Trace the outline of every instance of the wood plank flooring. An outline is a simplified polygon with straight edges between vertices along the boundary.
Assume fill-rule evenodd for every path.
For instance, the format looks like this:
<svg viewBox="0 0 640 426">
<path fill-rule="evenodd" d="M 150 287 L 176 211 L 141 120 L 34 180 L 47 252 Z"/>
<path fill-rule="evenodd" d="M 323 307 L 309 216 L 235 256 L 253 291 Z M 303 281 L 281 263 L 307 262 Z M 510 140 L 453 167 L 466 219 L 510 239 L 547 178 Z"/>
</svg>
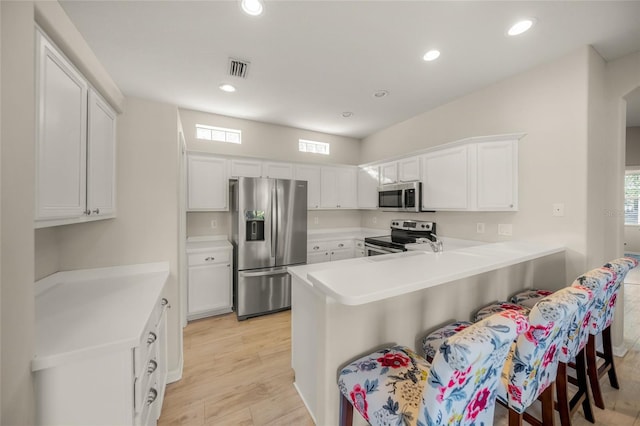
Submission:
<svg viewBox="0 0 640 426">
<path fill-rule="evenodd" d="M 182 381 L 168 385 L 159 425 L 209 425 L 236 426 L 314 425 L 293 385 L 293 371 L 290 366 L 290 311 L 280 313 L 238 322 L 233 314 L 190 322 L 184 330 L 184 368 Z M 624 358 L 616 358 L 616 366 L 622 390 L 617 391 L 611 388 L 605 378 L 602 383 L 607 409 L 602 411 L 594 407 L 597 425 L 619 425 L 640 426 L 640 270 L 634 283 L 625 285 L 625 341 L 629 350 Z M 506 410 L 498 406 L 496 410 L 496 425 L 507 425 Z M 580 409 L 573 419 L 575 426 L 589 425 Z"/>
</svg>

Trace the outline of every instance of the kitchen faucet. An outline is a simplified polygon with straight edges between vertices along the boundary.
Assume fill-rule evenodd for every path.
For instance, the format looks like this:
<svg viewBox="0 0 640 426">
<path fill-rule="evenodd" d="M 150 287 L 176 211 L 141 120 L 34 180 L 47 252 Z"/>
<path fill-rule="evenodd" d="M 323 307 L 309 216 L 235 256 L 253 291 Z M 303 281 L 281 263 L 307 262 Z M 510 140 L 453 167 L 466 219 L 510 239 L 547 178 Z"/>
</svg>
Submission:
<svg viewBox="0 0 640 426">
<path fill-rule="evenodd" d="M 431 247 L 433 251 L 437 253 L 439 252 L 443 252 L 443 242 L 434 234 L 432 234 L 434 240 L 427 239 L 427 240 Z"/>
</svg>

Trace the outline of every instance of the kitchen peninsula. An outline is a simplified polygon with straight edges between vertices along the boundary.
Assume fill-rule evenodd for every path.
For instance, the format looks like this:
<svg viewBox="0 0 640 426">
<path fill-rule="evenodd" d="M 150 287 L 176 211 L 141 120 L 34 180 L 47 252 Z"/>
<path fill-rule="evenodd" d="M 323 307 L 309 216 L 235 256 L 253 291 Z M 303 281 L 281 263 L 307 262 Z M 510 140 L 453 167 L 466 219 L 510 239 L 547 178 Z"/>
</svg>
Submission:
<svg viewBox="0 0 640 426">
<path fill-rule="evenodd" d="M 294 267 L 289 269 L 292 276 L 292 366 L 295 371 L 295 386 L 317 425 L 335 424 L 338 418 L 338 392 L 336 377 L 341 367 L 356 358 L 384 346 L 399 344 L 418 349 L 423 336 L 436 327 L 455 319 L 468 320 L 473 312 L 482 306 L 497 300 L 503 300 L 522 289 L 537 286 L 554 289 L 565 286 L 565 248 L 559 245 L 534 242 L 513 241 L 478 245 L 436 253 L 424 251 L 416 251 Z"/>
</svg>

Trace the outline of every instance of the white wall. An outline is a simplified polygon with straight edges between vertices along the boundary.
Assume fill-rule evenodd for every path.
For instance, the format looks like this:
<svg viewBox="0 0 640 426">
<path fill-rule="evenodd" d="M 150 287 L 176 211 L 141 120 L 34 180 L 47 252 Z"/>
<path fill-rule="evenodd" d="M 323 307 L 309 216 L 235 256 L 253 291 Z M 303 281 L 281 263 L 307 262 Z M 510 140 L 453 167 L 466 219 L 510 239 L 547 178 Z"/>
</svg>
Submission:
<svg viewBox="0 0 640 426">
<path fill-rule="evenodd" d="M 0 425 L 32 425 L 35 421 L 35 408 L 31 361 L 34 350 L 34 300 L 33 293 L 34 271 L 34 241 L 33 226 L 35 191 L 35 153 L 34 149 L 35 131 L 34 52 L 33 2 L 6 2 L 0 2 L 1 14 L 1 99 L 2 122 L 1 129 L 1 190 L 2 198 L 0 231 L 2 235 L 1 244 L 1 318 L 0 322 L 2 354 L 0 371 L 2 395 Z"/>
<path fill-rule="evenodd" d="M 435 219 L 441 235 L 491 241 L 498 240 L 497 223 L 513 223 L 513 240 L 522 238 L 561 242 L 567 246 L 567 281 L 585 270 L 587 216 L 585 210 L 586 206 L 587 118 L 588 61 L 590 49 L 584 48 L 567 56 L 458 99 L 383 130 L 364 139 L 362 146 L 362 162 L 369 162 L 472 136 L 525 132 L 526 136 L 519 143 L 519 213 L 450 213 L 420 214 L 427 219 Z M 392 215 L 376 213 L 363 214 L 363 226 L 371 226 L 372 216 L 382 217 L 387 223 Z M 551 217 L 552 203 L 565 203 L 565 217 Z M 488 223 L 486 234 L 476 234 L 476 222 Z"/>
<path fill-rule="evenodd" d="M 625 146 L 626 154 L 626 167 L 640 168 L 640 127 L 626 127 L 626 142 Z"/>
<path fill-rule="evenodd" d="M 50 236 L 57 238 L 60 270 L 70 270 L 163 261 L 169 261 L 171 270 L 165 295 L 174 306 L 180 306 L 178 282 L 178 178 L 177 107 L 134 98 L 126 98 L 125 112 L 117 118 L 117 217 L 113 219 L 58 227 L 58 231 Z M 169 370 L 177 370 L 181 362 L 181 329 L 178 309 L 170 309 L 168 313 L 169 357 Z"/>
</svg>

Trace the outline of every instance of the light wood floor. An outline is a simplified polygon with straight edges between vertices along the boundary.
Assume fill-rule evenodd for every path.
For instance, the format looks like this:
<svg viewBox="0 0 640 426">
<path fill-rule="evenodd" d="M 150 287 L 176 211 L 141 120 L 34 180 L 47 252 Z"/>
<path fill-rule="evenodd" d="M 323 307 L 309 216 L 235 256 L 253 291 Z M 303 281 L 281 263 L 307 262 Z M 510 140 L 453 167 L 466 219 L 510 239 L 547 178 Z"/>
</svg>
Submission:
<svg viewBox="0 0 640 426">
<path fill-rule="evenodd" d="M 184 330 L 184 368 L 182 381 L 168 385 L 159 425 L 229 425 L 240 426 L 287 425 L 304 426 L 314 425 L 293 385 L 293 372 L 290 366 L 290 311 L 238 322 L 233 314 L 191 322 Z M 607 409 L 602 411 L 594 407 L 597 425 L 621 425 L 640 426 L 640 271 L 634 284 L 625 284 L 625 342 L 630 350 L 624 358 L 615 358 L 621 390 L 615 391 L 604 378 L 602 383 Z M 506 424 L 506 411 L 498 406 L 496 410 L 496 424 Z M 579 410 L 573 418 L 575 425 L 590 425 Z"/>
</svg>

